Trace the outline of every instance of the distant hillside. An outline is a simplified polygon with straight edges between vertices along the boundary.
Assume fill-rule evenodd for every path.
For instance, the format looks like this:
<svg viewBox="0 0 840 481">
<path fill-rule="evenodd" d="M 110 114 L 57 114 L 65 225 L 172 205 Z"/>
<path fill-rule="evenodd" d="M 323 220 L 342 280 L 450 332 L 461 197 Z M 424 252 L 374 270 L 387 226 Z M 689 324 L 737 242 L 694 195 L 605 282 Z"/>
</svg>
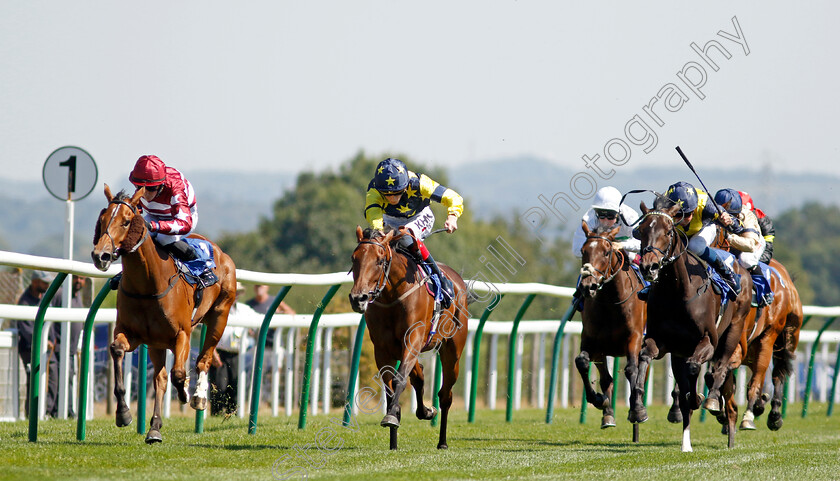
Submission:
<svg viewBox="0 0 840 481">
<path fill-rule="evenodd" d="M 569 181 L 577 171 L 536 158 L 523 157 L 474 163 L 448 169 L 448 176 L 451 186 L 465 197 L 468 209 L 479 218 L 520 216 L 533 207 L 544 208 L 537 198 L 540 194 L 550 199 L 558 192 L 569 192 Z M 214 239 L 224 232 L 254 231 L 262 217 L 270 216 L 273 204 L 297 179 L 293 173 L 249 173 L 198 171 L 189 174 L 199 197 L 199 232 Z M 0 249 L 32 254 L 60 257 L 62 251 L 65 204 L 48 194 L 42 183 L 0 180 Z M 779 174 L 758 169 L 714 170 L 697 166 L 709 189 L 732 187 L 750 192 L 759 206 L 772 216 L 810 201 L 831 205 L 840 205 L 839 178 L 827 175 Z M 623 192 L 633 189 L 650 189 L 661 191 L 679 179 L 699 185 L 688 168 L 677 165 L 673 168 L 631 170 L 617 167 L 615 176 L 599 185 L 613 185 Z M 94 222 L 104 203 L 101 184 L 86 198 L 75 203 L 75 259 L 89 259 Z M 564 232 L 577 222 L 564 225 L 552 218 L 549 231 Z M 640 200 L 649 201 L 650 195 L 642 195 L 627 201 L 636 209 Z M 568 218 L 579 218 L 591 200 L 580 200 L 581 209 Z M 112 186 L 115 191 L 129 184 Z"/>
<path fill-rule="evenodd" d="M 557 192 L 570 193 L 569 180 L 582 169 L 574 170 L 534 158 L 519 158 L 477 163 L 451 168 L 448 173 L 451 185 L 470 202 L 467 207 L 479 218 L 498 216 L 520 215 L 533 207 L 545 208 L 537 197 L 541 194 L 550 200 Z M 750 192 L 758 206 L 772 216 L 812 201 L 828 205 L 840 205 L 840 190 L 837 186 L 840 178 L 823 174 L 778 174 L 757 168 L 728 170 L 706 169 L 696 165 L 707 187 L 714 191 L 720 188 L 729 187 Z M 649 189 L 662 192 L 672 183 L 682 180 L 701 187 L 688 167 L 678 165 L 672 168 L 642 169 L 632 170 L 615 167 L 616 174 L 608 180 L 597 179 L 600 187 L 611 184 L 623 192 L 635 189 Z M 642 199 L 650 206 L 651 194 L 634 196 L 626 201 L 637 210 Z M 580 217 L 591 203 L 589 199 L 579 201 L 581 207 L 576 217 Z"/>
</svg>

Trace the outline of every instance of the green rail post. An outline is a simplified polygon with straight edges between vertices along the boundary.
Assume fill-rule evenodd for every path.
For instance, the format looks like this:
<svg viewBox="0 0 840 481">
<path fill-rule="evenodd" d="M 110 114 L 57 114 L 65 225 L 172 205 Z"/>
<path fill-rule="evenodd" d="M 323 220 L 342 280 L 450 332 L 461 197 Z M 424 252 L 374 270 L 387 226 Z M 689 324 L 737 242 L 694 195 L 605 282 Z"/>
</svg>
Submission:
<svg viewBox="0 0 840 481">
<path fill-rule="evenodd" d="M 831 389 L 829 398 L 828 402 L 827 415 L 828 417 L 832 416 L 837 383 L 838 381 L 838 375 L 840 375 L 840 344 L 838 344 L 838 351 L 836 359 L 834 366 L 834 371 Z"/>
<path fill-rule="evenodd" d="M 205 410 L 196 410 L 195 423 L 195 433 L 200 434 L 204 432 Z M 201 324 L 201 331 L 199 345 L 199 352 L 203 347 L 206 339 L 206 335 L 207 331 L 206 325 Z M 186 386 L 187 390 L 190 387 Z"/>
<path fill-rule="evenodd" d="M 29 442 L 37 442 L 37 432 L 39 413 L 40 384 L 39 379 L 41 368 L 40 362 L 41 348 L 41 339 L 46 311 L 56 293 L 66 278 L 68 274 L 63 272 L 59 272 L 41 299 L 33 328 L 32 347 L 30 365 L 29 418 Z"/>
<path fill-rule="evenodd" d="M 278 293 L 265 315 L 259 331 L 255 359 L 249 421 L 249 434 L 254 435 L 256 431 L 260 398 L 263 366 L 265 346 L 270 323 L 277 309 L 290 290 L 292 286 L 283 286 Z"/>
<path fill-rule="evenodd" d="M 137 433 L 142 435 L 146 433 L 145 423 L 147 395 L 147 373 L 148 351 L 147 345 L 141 344 L 138 350 L 138 361 L 137 414 L 138 419 L 137 426 Z"/>
<path fill-rule="evenodd" d="M 433 406 L 437 413 L 432 419 L 430 423 L 432 427 L 437 426 L 440 418 L 440 403 L 439 394 L 442 384 L 442 365 L 439 351 L 435 357 L 435 360 L 434 392 L 432 397 L 433 401 Z"/>
<path fill-rule="evenodd" d="M 549 385 L 548 402 L 546 414 L 546 423 L 549 424 L 552 422 L 557 385 L 557 373 L 559 362 L 561 344 L 565 334 L 564 329 L 567 321 L 574 315 L 575 309 L 574 300 L 562 318 L 560 326 L 554 337 L 552 359 L 551 376 Z"/>
<path fill-rule="evenodd" d="M 360 358 L 366 325 L 366 321 L 363 314 L 358 326 L 355 338 L 350 369 L 350 377 L 348 387 L 343 420 L 343 426 L 348 426 L 352 415 L 352 409 L 354 401 L 356 381 L 358 377 Z"/>
<path fill-rule="evenodd" d="M 79 381 L 78 405 L 77 418 L 77 441 L 84 441 L 86 434 L 86 421 L 88 400 L 89 378 L 91 351 L 90 346 L 93 333 L 93 327 L 95 316 L 104 300 L 111 290 L 107 279 L 98 293 L 89 310 L 86 319 L 83 332 L 83 342 L 82 357 Z"/>
<path fill-rule="evenodd" d="M 782 418 L 785 419 L 787 415 L 788 396 L 789 386 L 789 381 L 787 378 L 784 383 L 784 391 L 782 399 L 781 414 Z M 809 322 L 813 315 L 809 315 L 804 317 L 802 325 L 800 326 L 800 330 Z"/>
<path fill-rule="evenodd" d="M 612 377 L 613 379 L 611 405 L 614 411 L 615 410 L 617 401 L 617 393 L 619 384 L 618 379 L 619 379 L 618 374 L 620 366 L 620 357 L 614 357 Z"/>
<path fill-rule="evenodd" d="M 509 341 L 508 362 L 508 381 L 506 413 L 506 421 L 511 423 L 512 419 L 515 384 L 515 363 L 517 352 L 518 329 L 520 321 L 536 296 L 536 294 L 529 294 L 521 306 L 514 319 Z"/>
<path fill-rule="evenodd" d="M 588 406 L 586 395 L 585 385 L 582 385 L 582 396 L 580 413 L 579 422 L 581 424 L 585 424 L 587 416 Z M 587 373 L 585 382 L 591 383 L 590 374 L 591 366 L 591 362 L 587 367 Z"/>
<path fill-rule="evenodd" d="M 708 397 L 709 388 L 704 381 L 701 376 L 701 381 L 703 385 L 703 397 L 706 398 Z M 706 415 L 707 411 L 701 407 L 700 411 L 699 422 L 706 422 Z M 707 365 L 707 373 L 711 368 L 711 364 L 710 361 Z"/>
<path fill-rule="evenodd" d="M 471 376 L 471 381 L 468 417 L 468 422 L 473 423 L 475 420 L 475 409 L 477 390 L 478 376 L 480 353 L 480 347 L 484 326 L 490 314 L 505 295 L 496 295 L 485 310 L 480 319 L 474 338 L 474 343 Z"/>
<path fill-rule="evenodd" d="M 819 330 L 811 350 L 806 381 L 806 387 L 805 387 L 801 417 L 806 418 L 807 414 L 814 373 L 814 363 L 817 349 L 819 345 L 820 339 L 825 330 L 833 323 L 836 317 L 829 317 Z"/>
<path fill-rule="evenodd" d="M 312 361 L 315 341 L 317 334 L 319 320 L 325 308 L 340 287 L 340 283 L 331 287 L 318 305 L 311 322 L 308 333 L 306 357 L 305 367 L 304 368 L 298 428 L 302 430 L 306 425 L 307 413 L 309 401 L 309 393 L 310 389 Z"/>
</svg>

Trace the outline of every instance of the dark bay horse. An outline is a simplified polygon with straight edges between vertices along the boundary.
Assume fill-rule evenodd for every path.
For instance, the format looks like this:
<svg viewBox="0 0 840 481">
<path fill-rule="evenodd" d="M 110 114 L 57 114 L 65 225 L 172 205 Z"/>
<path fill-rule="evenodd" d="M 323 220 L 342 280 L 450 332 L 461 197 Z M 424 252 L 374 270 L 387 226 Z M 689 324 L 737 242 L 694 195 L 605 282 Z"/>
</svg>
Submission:
<svg viewBox="0 0 840 481">
<path fill-rule="evenodd" d="M 442 312 L 437 325 L 436 333 L 430 336 L 435 301 L 426 290 L 424 278 L 414 260 L 396 250 L 395 244 L 403 234 L 390 231 L 386 233 L 357 227 L 356 233 L 358 244 L 352 255 L 352 270 L 354 281 L 349 297 L 353 310 L 365 315 L 379 373 L 386 390 L 387 412 L 380 425 L 392 428 L 392 449 L 395 448 L 395 433 L 400 424 L 400 410 L 399 399 L 409 379 L 416 392 L 418 420 L 430 420 L 438 413 L 423 404 L 424 381 L 423 367 L 418 361 L 418 354 L 434 349 L 438 351 L 441 359 L 443 379 L 439 395 L 441 411 L 441 419 L 438 449 L 447 449 L 446 433 L 448 414 L 453 398 L 452 389 L 458 377 L 460 357 L 467 338 L 467 324 L 469 316 L 467 305 L 467 288 L 461 276 L 447 266 L 441 264 L 440 268 L 453 282 L 456 296 L 450 307 Z M 396 361 L 400 362 L 399 368 L 395 370 Z"/>
<path fill-rule="evenodd" d="M 747 389 L 747 406 L 739 429 L 751 430 L 755 429 L 754 418 L 764 413 L 766 401 L 771 398 L 762 392 L 766 373 L 772 358 L 773 364 L 772 378 L 773 386 L 773 393 L 770 413 L 767 419 L 767 426 L 772 430 L 778 430 L 782 424 L 781 411 L 784 383 L 793 370 L 792 363 L 798 343 L 799 333 L 803 320 L 802 304 L 797 290 L 789 273 L 781 263 L 773 259 L 769 264 L 778 274 L 771 274 L 771 287 L 774 293 L 774 299 L 771 305 L 763 308 L 756 319 L 757 308 L 752 308 L 744 328 L 741 343 L 735 354 L 734 364 L 741 363 L 749 367 L 752 373 Z"/>
<path fill-rule="evenodd" d="M 730 400 L 734 394 L 734 381 L 730 365 L 731 359 L 740 342 L 745 319 L 750 309 L 752 282 L 750 276 L 736 263 L 734 270 L 741 275 L 741 294 L 722 309 L 720 296 L 714 292 L 704 263 L 686 251 L 687 238 L 676 226 L 679 206 L 649 210 L 642 201 L 640 208 L 643 214 L 638 229 L 641 236 L 642 256 L 640 267 L 647 279 L 653 282 L 647 302 L 647 331 L 639 357 L 639 373 L 645 372 L 651 360 L 661 358 L 667 351 L 672 353 L 672 371 L 680 394 L 679 403 L 683 423 L 682 452 L 692 451 L 690 439 L 690 414 L 702 405 L 716 416 L 725 409 L 729 427 L 729 447 L 734 447 L 734 435 L 737 412 L 731 412 Z M 647 413 L 641 401 L 644 391 L 643 376 L 638 374 L 632 395 L 636 399 L 635 410 L 630 411 L 631 422 L 641 422 L 647 419 Z M 704 404 L 697 392 L 697 382 L 702 364 L 712 360 L 713 368 L 707 380 L 709 395 Z"/>
<path fill-rule="evenodd" d="M 124 353 L 133 351 L 141 344 L 147 344 L 155 373 L 155 399 L 154 410 L 146 440 L 149 444 L 162 441 L 160 430 L 162 424 L 160 412 L 168 376 L 165 367 L 165 350 L 170 349 L 174 355 L 174 363 L 171 371 L 172 381 L 181 403 L 189 402 L 195 410 L 205 410 L 207 401 L 208 372 L 215 347 L 226 326 L 229 311 L 235 299 L 236 285 L 234 262 L 213 243 L 215 272 L 219 279 L 217 283 L 205 289 L 199 305 L 195 305 L 194 288 L 180 276 L 174 262 L 166 252 L 152 241 L 137 205 L 145 190 L 141 187 L 131 198 L 122 191 L 113 197 L 107 184 L 104 191 L 109 204 L 100 214 L 96 224 L 92 257 L 96 267 L 104 271 L 118 258 L 122 258 L 123 273 L 117 296 L 117 316 L 114 338 L 110 348 L 115 370 L 115 384 L 114 393 L 117 399 L 116 424 L 121 427 L 131 424 L 132 418 L 125 397 L 123 370 Z M 204 323 L 207 329 L 205 342 L 201 347 L 196 366 L 198 376 L 195 392 L 191 400 L 186 390 L 189 386 L 185 365 L 190 349 L 190 337 L 193 327 L 199 323 Z"/>
<path fill-rule="evenodd" d="M 626 252 L 612 247 L 620 227 L 610 228 L 599 227 L 592 232 L 584 221 L 582 226 L 586 239 L 582 247 L 582 261 L 580 288 L 583 296 L 582 327 L 580 353 L 574 361 L 583 381 L 587 401 L 603 411 L 601 428 L 615 427 L 614 413 L 611 401 L 614 384 L 606 362 L 606 356 L 627 356 L 625 375 L 632 386 L 636 384 L 636 377 L 639 373 L 638 358 L 644 334 L 646 313 L 645 304 L 635 295 L 644 286 L 632 268 Z M 595 363 L 598 370 L 602 393 L 595 392 L 589 379 L 590 361 Z M 637 441 L 638 431 L 634 428 L 634 441 Z"/>
</svg>

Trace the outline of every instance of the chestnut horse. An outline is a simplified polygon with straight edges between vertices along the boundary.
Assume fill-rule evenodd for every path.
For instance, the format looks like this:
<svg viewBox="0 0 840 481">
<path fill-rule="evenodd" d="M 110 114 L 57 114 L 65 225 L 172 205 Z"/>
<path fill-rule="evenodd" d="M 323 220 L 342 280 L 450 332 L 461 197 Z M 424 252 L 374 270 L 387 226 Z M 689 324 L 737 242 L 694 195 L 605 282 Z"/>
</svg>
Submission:
<svg viewBox="0 0 840 481">
<path fill-rule="evenodd" d="M 697 382 L 702 364 L 708 361 L 713 361 L 713 369 L 707 380 L 709 395 L 703 406 L 715 415 L 725 409 L 729 427 L 728 446 L 733 447 L 737 412 L 732 412 L 730 400 L 734 393 L 734 379 L 731 372 L 730 361 L 740 341 L 745 320 L 750 308 L 752 284 L 750 276 L 738 265 L 732 266 L 741 276 L 741 294 L 722 308 L 720 295 L 714 292 L 704 263 L 686 251 L 688 239 L 676 226 L 679 206 L 649 210 L 642 201 L 640 207 L 643 214 L 638 229 L 641 236 L 642 256 L 640 267 L 647 279 L 654 283 L 650 290 L 647 305 L 647 331 L 639 357 L 639 373 L 632 394 L 636 399 L 635 409 L 630 412 L 630 422 L 642 422 L 647 419 L 646 410 L 641 401 L 644 391 L 644 375 L 651 360 L 661 358 L 667 351 L 672 353 L 672 370 L 680 394 L 679 403 L 683 423 L 682 452 L 692 451 L 690 439 L 690 420 L 692 411 L 700 407 L 703 398 L 697 392 Z"/>
<path fill-rule="evenodd" d="M 635 385 L 638 373 L 638 358 L 644 333 L 646 316 L 645 305 L 636 295 L 644 285 L 632 268 L 626 251 L 614 249 L 613 243 L 620 227 L 599 227 L 592 232 L 584 221 L 582 226 L 586 239 L 582 247 L 582 261 L 580 288 L 583 297 L 582 326 L 580 353 L 574 361 L 582 378 L 587 401 L 603 411 L 601 428 L 615 427 L 614 413 L 611 401 L 614 384 L 606 362 L 606 356 L 627 356 L 625 374 L 631 386 Z M 589 379 L 590 362 L 594 362 L 599 372 L 600 386 L 603 394 L 595 392 Z M 637 424 L 634 428 L 634 441 L 638 441 Z"/>
<path fill-rule="evenodd" d="M 772 380 L 773 384 L 773 393 L 770 413 L 767 419 L 767 426 L 772 430 L 779 430 L 782 425 L 781 411 L 784 383 L 793 370 L 792 363 L 798 343 L 799 333 L 803 320 L 802 304 L 797 290 L 790 275 L 781 263 L 773 259 L 769 265 L 776 271 L 771 274 L 770 284 L 774 294 L 774 299 L 771 305 L 764 307 L 758 312 L 757 308 L 752 308 L 745 325 L 740 346 L 736 351 L 733 365 L 742 364 L 748 366 L 752 373 L 747 389 L 747 406 L 740 426 L 742 430 L 756 430 L 754 419 L 765 411 L 765 402 L 771 398 L 762 392 L 766 373 L 772 358 L 773 362 Z"/>
<path fill-rule="evenodd" d="M 124 353 L 134 351 L 140 344 L 146 344 L 154 367 L 155 405 L 146 442 L 150 444 L 163 441 L 160 432 L 162 424 L 160 412 L 168 376 L 165 370 L 165 350 L 170 349 L 174 355 L 174 364 L 171 371 L 172 381 L 181 403 L 189 402 L 195 410 L 205 410 L 207 401 L 208 373 L 215 347 L 225 329 L 230 308 L 234 302 L 236 289 L 235 268 L 233 261 L 213 243 L 215 272 L 219 279 L 217 283 L 204 289 L 199 306 L 194 304 L 194 288 L 181 277 L 174 262 L 165 251 L 153 242 L 138 209 L 138 202 L 146 189 L 140 188 L 131 198 L 122 191 L 113 197 L 106 183 L 104 192 L 109 204 L 100 214 L 96 224 L 92 256 L 95 266 L 102 271 L 107 270 L 111 263 L 122 257 L 122 275 L 117 295 L 117 316 L 113 342 L 109 348 L 114 363 L 115 381 L 114 393 L 117 399 L 116 426 L 121 427 L 129 425 L 132 419 L 125 397 L 123 370 Z M 208 331 L 196 363 L 197 380 L 195 392 L 191 400 L 186 390 L 189 386 L 185 365 L 190 349 L 190 335 L 194 326 L 202 321 Z"/>
<path fill-rule="evenodd" d="M 467 305 L 467 288 L 461 276 L 447 266 L 441 264 L 440 268 L 453 282 L 456 296 L 450 307 L 441 313 L 435 334 L 431 334 L 433 313 L 435 302 L 425 288 L 426 279 L 413 259 L 397 250 L 395 244 L 404 234 L 391 231 L 384 234 L 376 230 L 356 228 L 358 244 L 352 255 L 352 270 L 354 281 L 349 297 L 353 310 L 365 315 L 379 373 L 386 390 L 387 412 L 381 422 L 382 427 L 390 427 L 392 431 L 392 449 L 396 449 L 396 430 L 400 424 L 400 410 L 399 399 L 409 379 L 416 392 L 417 406 L 416 416 L 421 420 L 432 420 L 437 413 L 434 408 L 428 408 L 423 404 L 424 382 L 423 367 L 418 361 L 418 354 L 434 349 L 439 353 L 442 366 L 443 381 L 439 393 L 441 416 L 438 449 L 448 448 L 446 437 L 448 414 L 453 398 L 452 389 L 459 374 L 459 360 L 467 338 L 467 324 L 469 316 Z M 393 366 L 400 363 L 396 371 Z"/>
</svg>

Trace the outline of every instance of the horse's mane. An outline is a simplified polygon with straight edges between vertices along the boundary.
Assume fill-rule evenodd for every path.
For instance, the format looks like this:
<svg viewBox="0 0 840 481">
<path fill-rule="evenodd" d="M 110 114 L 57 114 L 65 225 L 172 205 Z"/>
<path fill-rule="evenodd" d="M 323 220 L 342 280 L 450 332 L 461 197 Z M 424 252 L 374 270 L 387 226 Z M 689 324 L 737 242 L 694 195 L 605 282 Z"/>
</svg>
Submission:
<svg viewBox="0 0 840 481">
<path fill-rule="evenodd" d="M 372 240 L 378 239 L 384 237 L 384 233 L 382 231 L 368 227 L 368 228 L 364 229 L 362 238 Z"/>
<path fill-rule="evenodd" d="M 130 201 L 131 197 L 126 193 L 124 189 L 122 190 L 121 190 L 113 197 L 112 202 L 117 201 Z"/>
</svg>

